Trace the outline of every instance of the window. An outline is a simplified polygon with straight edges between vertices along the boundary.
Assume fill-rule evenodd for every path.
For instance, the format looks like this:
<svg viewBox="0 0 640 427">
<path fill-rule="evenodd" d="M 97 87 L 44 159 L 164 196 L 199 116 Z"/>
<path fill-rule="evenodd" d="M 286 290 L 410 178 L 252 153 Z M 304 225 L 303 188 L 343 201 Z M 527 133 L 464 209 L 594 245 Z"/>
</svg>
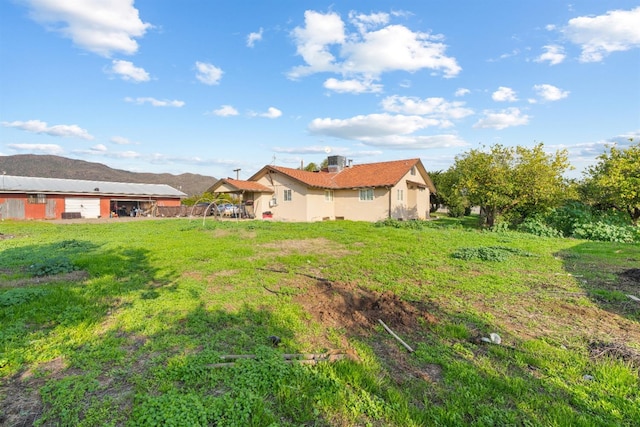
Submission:
<svg viewBox="0 0 640 427">
<path fill-rule="evenodd" d="M 292 190 L 290 189 L 285 189 L 284 192 L 283 199 L 286 203 L 286 201 L 291 201 L 292 199 Z"/>
<path fill-rule="evenodd" d="M 39 194 L 28 194 L 28 203 L 31 204 L 45 204 L 46 202 L 46 195 L 41 193 L 37 193 Z"/>
<path fill-rule="evenodd" d="M 413 176 L 417 175 L 416 174 L 416 170 L 415 166 L 413 166 L 410 171 L 410 174 Z"/>
<path fill-rule="evenodd" d="M 362 201 L 370 201 L 374 200 L 374 193 L 373 189 L 369 188 L 370 189 L 360 189 L 359 192 L 359 199 Z"/>
<path fill-rule="evenodd" d="M 403 189 L 398 189 L 397 192 L 397 200 L 399 201 L 403 201 L 404 199 L 404 193 Z"/>
<path fill-rule="evenodd" d="M 332 202 L 334 199 L 334 194 L 333 190 L 325 190 L 325 201 L 330 202 Z"/>
</svg>

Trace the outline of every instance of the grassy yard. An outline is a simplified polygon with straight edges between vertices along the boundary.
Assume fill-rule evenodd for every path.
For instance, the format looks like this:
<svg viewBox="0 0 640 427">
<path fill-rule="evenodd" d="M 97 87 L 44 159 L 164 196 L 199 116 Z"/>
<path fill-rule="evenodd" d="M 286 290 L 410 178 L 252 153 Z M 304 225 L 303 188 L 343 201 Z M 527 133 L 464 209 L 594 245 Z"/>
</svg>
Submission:
<svg viewBox="0 0 640 427">
<path fill-rule="evenodd" d="M 76 224 L 3 221 L 0 231 L 0 425 L 63 425 L 374 426 L 489 425 L 593 426 L 638 425 L 640 418 L 640 304 L 626 295 L 640 296 L 640 245 L 539 238 L 528 234 L 482 232 L 456 220 L 439 220 L 411 229 L 343 221 L 306 224 L 175 219 Z M 285 360 L 285 354 L 324 354 L 332 360 L 313 361 Z M 382 327 L 380 319 L 415 351 L 410 352 Z M 486 343 L 492 333 L 499 334 L 501 344 Z M 253 358 L 228 359 L 224 355 L 249 355 Z"/>
</svg>

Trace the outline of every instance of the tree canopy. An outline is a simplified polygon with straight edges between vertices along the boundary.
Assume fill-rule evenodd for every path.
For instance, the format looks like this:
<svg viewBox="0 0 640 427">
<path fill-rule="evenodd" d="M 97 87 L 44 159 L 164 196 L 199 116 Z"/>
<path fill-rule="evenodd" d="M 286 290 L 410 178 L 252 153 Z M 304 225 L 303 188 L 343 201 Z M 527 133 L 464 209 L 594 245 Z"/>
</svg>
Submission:
<svg viewBox="0 0 640 427">
<path fill-rule="evenodd" d="M 569 167 L 567 151 L 561 150 L 552 155 L 544 152 L 542 142 L 531 148 L 521 147 L 507 147 L 497 144 L 487 149 L 474 149 L 456 158 L 455 163 L 449 170 L 451 186 L 449 197 L 456 197 L 467 200 L 470 205 L 480 206 L 487 226 L 493 226 L 499 217 L 508 213 L 521 218 L 557 205 L 562 201 L 566 182 L 563 174 Z"/>
<path fill-rule="evenodd" d="M 587 170 L 587 176 L 583 189 L 585 196 L 591 203 L 601 207 L 611 207 L 627 213 L 633 223 L 637 225 L 640 215 L 640 142 L 623 149 L 612 146 L 605 152 L 598 157 L 598 162 Z"/>
</svg>

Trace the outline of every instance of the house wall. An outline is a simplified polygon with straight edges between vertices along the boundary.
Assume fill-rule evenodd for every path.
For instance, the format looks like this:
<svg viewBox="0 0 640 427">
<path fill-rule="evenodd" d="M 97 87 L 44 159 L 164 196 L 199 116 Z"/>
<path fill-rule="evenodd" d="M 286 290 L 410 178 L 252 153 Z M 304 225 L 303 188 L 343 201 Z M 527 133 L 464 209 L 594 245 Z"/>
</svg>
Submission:
<svg viewBox="0 0 640 427">
<path fill-rule="evenodd" d="M 306 221 L 312 222 L 326 220 L 335 220 L 335 190 L 334 193 L 334 201 L 327 201 L 325 198 L 325 189 L 307 189 L 307 217 Z"/>
<path fill-rule="evenodd" d="M 257 182 L 273 190 L 274 194 L 262 194 L 255 206 L 256 218 L 261 218 L 262 213 L 270 211 L 274 220 L 287 221 L 309 221 L 306 197 L 309 191 L 306 186 L 299 183 L 280 173 L 270 173 L 259 179 Z M 291 201 L 284 201 L 284 190 L 291 190 Z M 277 205 L 270 205 L 270 201 L 275 198 Z"/>
<path fill-rule="evenodd" d="M 334 194 L 335 204 L 335 214 L 336 218 L 359 221 L 370 221 L 370 222 L 387 219 L 389 210 L 389 190 L 385 188 L 374 188 L 374 200 L 370 201 L 364 201 L 359 199 L 359 189 L 336 190 Z"/>
</svg>

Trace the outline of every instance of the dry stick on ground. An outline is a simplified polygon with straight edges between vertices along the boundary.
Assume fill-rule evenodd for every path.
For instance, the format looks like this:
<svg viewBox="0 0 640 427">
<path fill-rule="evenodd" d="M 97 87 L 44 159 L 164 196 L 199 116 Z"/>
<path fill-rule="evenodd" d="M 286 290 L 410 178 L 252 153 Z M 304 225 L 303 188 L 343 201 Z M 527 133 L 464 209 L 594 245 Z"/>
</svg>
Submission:
<svg viewBox="0 0 640 427">
<path fill-rule="evenodd" d="M 303 276 L 320 281 L 321 282 L 331 282 L 328 279 L 303 273 L 297 272 L 293 273 L 299 275 Z M 259 270 L 263 271 L 267 271 L 276 273 L 280 273 L 287 274 L 291 272 L 287 270 L 274 269 L 270 268 L 256 268 Z"/>
<path fill-rule="evenodd" d="M 281 355 L 284 359 L 289 360 L 293 359 L 320 360 L 325 360 L 334 356 L 344 356 L 344 354 L 338 353 L 311 353 L 307 354 L 283 354 Z M 221 355 L 220 358 L 223 359 L 254 359 L 258 356 L 249 354 L 250 355 Z"/>
<path fill-rule="evenodd" d="M 316 364 L 320 362 L 332 362 L 343 359 L 347 356 L 344 354 L 283 354 L 284 362 L 290 364 Z M 255 359 L 257 355 L 225 355 L 219 356 L 223 359 L 230 359 L 234 360 L 241 359 Z M 208 364 L 207 367 L 215 368 L 224 367 L 231 367 L 235 366 L 235 362 L 227 362 L 223 363 Z"/>
<path fill-rule="evenodd" d="M 379 318 L 379 323 L 397 340 L 411 353 L 415 351 L 406 343 L 396 334 L 380 319 Z"/>
</svg>

